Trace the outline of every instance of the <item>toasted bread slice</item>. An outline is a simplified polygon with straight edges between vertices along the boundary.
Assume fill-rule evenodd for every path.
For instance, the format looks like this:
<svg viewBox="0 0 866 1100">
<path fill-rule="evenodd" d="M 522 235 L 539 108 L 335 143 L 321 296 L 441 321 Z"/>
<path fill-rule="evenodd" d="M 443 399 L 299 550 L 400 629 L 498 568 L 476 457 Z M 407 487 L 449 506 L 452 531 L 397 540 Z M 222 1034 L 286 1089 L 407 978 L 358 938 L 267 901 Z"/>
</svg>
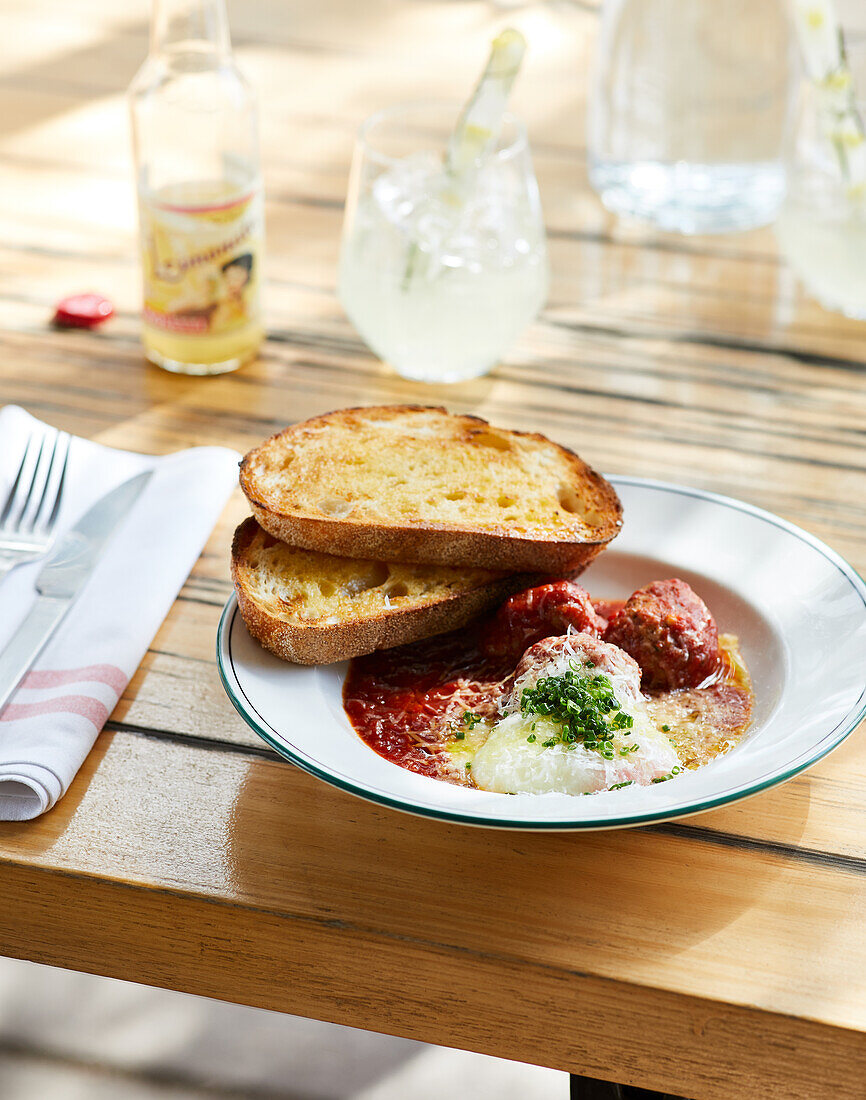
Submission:
<svg viewBox="0 0 866 1100">
<path fill-rule="evenodd" d="M 232 574 L 241 614 L 252 636 L 283 660 L 305 665 L 330 663 L 459 628 L 539 578 L 523 575 L 506 575 L 485 570 L 393 563 L 347 558 L 291 547 L 264 532 L 252 517 L 236 528 L 232 549 Z"/>
<path fill-rule="evenodd" d="M 260 525 L 280 540 L 310 549 L 366 559 L 471 566 L 494 570 L 563 574 L 585 566 L 619 532 L 622 508 L 613 487 L 575 454 L 540 435 L 495 429 L 478 417 L 450 415 L 445 409 L 414 406 L 380 406 L 336 411 L 292 426 L 248 453 L 241 464 L 240 482 Z"/>
</svg>

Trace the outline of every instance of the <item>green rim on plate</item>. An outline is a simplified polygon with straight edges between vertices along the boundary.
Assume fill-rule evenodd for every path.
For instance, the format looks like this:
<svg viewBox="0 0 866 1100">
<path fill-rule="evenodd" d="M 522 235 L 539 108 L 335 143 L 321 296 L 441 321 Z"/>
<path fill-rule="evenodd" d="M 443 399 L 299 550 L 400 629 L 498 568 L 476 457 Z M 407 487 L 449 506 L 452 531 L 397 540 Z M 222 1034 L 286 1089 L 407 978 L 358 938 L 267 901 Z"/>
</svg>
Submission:
<svg viewBox="0 0 866 1100">
<path fill-rule="evenodd" d="M 481 816 L 409 801 L 335 773 L 311 760 L 282 739 L 245 696 L 231 658 L 231 636 L 238 615 L 236 598 L 233 593 L 224 607 L 218 628 L 216 645 L 218 666 L 223 685 L 232 703 L 245 722 L 277 753 L 306 772 L 342 790 L 378 804 L 409 813 L 449 822 L 485 827 L 525 830 L 598 830 L 650 824 L 697 814 L 747 798 L 785 782 L 813 765 L 842 743 L 866 716 L 866 684 L 855 703 L 833 728 L 779 769 L 754 781 L 738 785 L 713 796 L 664 810 L 634 812 L 597 820 L 584 818 L 547 820 L 517 819 L 501 816 Z M 840 572 L 860 597 L 866 614 L 866 583 L 848 563 L 823 543 L 794 525 L 758 508 L 715 493 L 642 478 L 613 476 L 608 479 L 615 485 L 659 490 L 708 501 L 751 515 L 792 535 L 815 550 Z M 357 736 L 346 721 L 348 733 Z"/>
</svg>

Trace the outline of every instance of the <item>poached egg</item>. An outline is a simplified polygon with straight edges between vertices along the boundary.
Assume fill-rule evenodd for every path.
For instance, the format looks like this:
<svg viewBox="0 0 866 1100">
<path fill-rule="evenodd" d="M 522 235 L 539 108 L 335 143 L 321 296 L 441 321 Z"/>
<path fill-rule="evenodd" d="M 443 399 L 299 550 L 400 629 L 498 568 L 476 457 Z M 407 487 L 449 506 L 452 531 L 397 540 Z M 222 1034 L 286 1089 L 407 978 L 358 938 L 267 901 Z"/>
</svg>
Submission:
<svg viewBox="0 0 866 1100">
<path fill-rule="evenodd" d="M 472 776 L 477 787 L 500 793 L 542 793 L 589 794 L 625 784 L 648 784 L 667 775 L 678 765 L 678 757 L 670 741 L 652 722 L 640 691 L 641 671 L 636 662 L 622 650 L 588 634 L 576 633 L 542 640 L 527 650 L 517 667 L 514 685 L 504 704 L 505 715 L 494 726 L 472 761 Z M 520 709 L 524 690 L 534 688 L 542 678 L 562 678 L 570 671 L 579 678 L 608 678 L 621 711 L 632 718 L 631 729 L 609 729 L 614 758 L 608 760 L 596 749 L 588 749 L 579 741 L 567 746 L 561 740 L 561 725 L 551 717 Z"/>
</svg>

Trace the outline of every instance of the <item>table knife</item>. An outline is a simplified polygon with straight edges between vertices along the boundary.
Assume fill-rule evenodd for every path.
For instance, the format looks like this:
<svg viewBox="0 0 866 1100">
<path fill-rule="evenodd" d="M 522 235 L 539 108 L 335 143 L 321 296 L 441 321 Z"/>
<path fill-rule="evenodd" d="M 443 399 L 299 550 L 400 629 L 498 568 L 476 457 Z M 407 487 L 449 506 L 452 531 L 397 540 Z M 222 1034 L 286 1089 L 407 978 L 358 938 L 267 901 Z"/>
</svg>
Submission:
<svg viewBox="0 0 866 1100">
<path fill-rule="evenodd" d="M 0 655 L 0 712 L 75 600 L 94 568 L 104 548 L 149 481 L 153 471 L 147 471 L 128 480 L 99 499 L 84 515 L 71 530 L 61 537 L 49 555 L 35 582 L 37 598 L 26 618 Z"/>
</svg>

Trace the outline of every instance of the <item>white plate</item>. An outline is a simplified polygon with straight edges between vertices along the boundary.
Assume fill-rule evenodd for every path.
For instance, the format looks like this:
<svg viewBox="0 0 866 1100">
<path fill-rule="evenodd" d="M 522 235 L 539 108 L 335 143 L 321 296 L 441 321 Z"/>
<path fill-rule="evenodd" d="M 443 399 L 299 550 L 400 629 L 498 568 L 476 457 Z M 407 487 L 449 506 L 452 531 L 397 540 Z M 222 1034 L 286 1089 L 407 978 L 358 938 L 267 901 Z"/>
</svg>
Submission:
<svg viewBox="0 0 866 1100">
<path fill-rule="evenodd" d="M 735 500 L 689 488 L 635 478 L 612 477 L 624 506 L 624 531 L 580 579 L 595 597 L 623 598 L 650 581 L 678 576 L 689 582 L 710 607 L 722 631 L 737 634 L 754 681 L 755 709 L 752 727 L 734 751 L 704 767 L 662 784 L 588 795 L 505 795 L 460 787 L 410 772 L 380 757 L 356 735 L 343 712 L 341 694 L 347 664 L 306 668 L 286 664 L 262 649 L 248 634 L 232 596 L 223 612 L 217 640 L 218 661 L 225 689 L 241 716 L 276 751 L 306 771 L 348 792 L 405 811 L 467 824 L 526 829 L 594 829 L 629 826 L 696 813 L 739 800 L 793 777 L 839 745 L 866 715 L 866 584 L 844 560 L 814 537 L 771 514 Z"/>
</svg>

